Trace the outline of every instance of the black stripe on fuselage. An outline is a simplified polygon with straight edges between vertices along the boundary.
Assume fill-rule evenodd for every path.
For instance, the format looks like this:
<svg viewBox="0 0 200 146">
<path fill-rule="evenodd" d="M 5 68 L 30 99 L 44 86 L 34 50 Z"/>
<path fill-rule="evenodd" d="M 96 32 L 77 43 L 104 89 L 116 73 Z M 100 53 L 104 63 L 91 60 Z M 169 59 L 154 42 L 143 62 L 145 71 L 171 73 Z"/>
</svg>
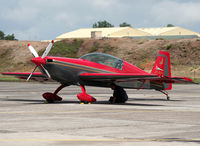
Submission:
<svg viewBox="0 0 200 146">
<path fill-rule="evenodd" d="M 65 62 L 54 60 L 52 61 L 54 62 L 47 62 L 50 64 L 55 64 L 68 67 L 70 68 L 79 69 L 80 71 L 84 71 L 96 73 L 113 73 L 115 72 L 107 71 L 102 69 L 98 69 L 96 68 L 83 65 L 73 63 Z"/>
</svg>

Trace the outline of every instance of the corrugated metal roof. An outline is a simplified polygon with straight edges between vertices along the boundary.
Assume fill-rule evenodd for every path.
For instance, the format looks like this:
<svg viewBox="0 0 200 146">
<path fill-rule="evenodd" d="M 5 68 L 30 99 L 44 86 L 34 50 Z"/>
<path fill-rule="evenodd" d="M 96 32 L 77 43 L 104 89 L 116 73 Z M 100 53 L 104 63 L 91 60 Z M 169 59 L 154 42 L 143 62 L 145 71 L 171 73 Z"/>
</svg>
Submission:
<svg viewBox="0 0 200 146">
<path fill-rule="evenodd" d="M 200 37 L 200 34 L 184 28 L 178 27 L 160 27 L 158 28 L 139 28 L 137 29 L 148 33 L 149 33 L 153 36 L 157 36 L 168 35 L 168 36 L 173 35 L 171 36 L 176 35 L 196 35 Z"/>
<path fill-rule="evenodd" d="M 178 27 L 160 27 L 156 28 L 138 28 L 138 30 L 139 30 L 150 33 L 152 35 L 160 35 L 160 34 L 165 32 L 170 31 L 177 28 Z"/>
</svg>

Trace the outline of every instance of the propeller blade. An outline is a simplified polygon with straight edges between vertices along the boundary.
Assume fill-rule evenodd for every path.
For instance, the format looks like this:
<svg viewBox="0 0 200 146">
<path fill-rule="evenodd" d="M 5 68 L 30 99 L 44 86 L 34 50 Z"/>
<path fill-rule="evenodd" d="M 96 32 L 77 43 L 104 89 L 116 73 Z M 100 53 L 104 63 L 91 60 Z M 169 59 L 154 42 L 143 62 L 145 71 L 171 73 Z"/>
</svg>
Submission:
<svg viewBox="0 0 200 146">
<path fill-rule="evenodd" d="M 53 45 L 54 41 L 52 40 L 51 42 L 47 47 L 41 58 L 43 58 L 47 56 Z M 35 49 L 29 44 L 28 43 L 28 47 L 30 51 L 33 55 L 35 57 L 39 57 L 39 56 Z M 34 70 L 33 70 L 29 76 L 26 81 L 29 81 L 31 77 L 37 68 L 39 66 L 35 66 Z M 50 74 L 49 73 L 44 67 L 41 63 L 41 66 L 49 78 L 51 78 Z"/>
<path fill-rule="evenodd" d="M 41 58 L 45 58 L 47 56 L 51 49 L 53 45 L 54 41 L 52 40 L 51 42 L 47 47 Z"/>
<path fill-rule="evenodd" d="M 29 76 L 26 81 L 28 82 L 32 75 L 34 73 L 38 66 L 35 66 L 34 70 L 33 70 Z"/>
<path fill-rule="evenodd" d="M 41 63 L 41 65 L 42 67 L 49 78 L 51 78 L 50 74 L 49 73 L 44 67 Z"/>
<path fill-rule="evenodd" d="M 35 57 L 39 57 L 39 56 L 35 49 L 29 44 L 28 43 L 28 47 L 30 51 L 33 55 Z"/>
</svg>

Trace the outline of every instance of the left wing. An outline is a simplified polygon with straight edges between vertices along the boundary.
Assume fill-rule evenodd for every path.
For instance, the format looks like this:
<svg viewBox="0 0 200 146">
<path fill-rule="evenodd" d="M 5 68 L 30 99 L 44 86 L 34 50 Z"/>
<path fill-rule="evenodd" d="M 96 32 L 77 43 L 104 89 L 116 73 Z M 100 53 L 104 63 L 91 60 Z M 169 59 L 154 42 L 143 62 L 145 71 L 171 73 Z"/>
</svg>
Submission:
<svg viewBox="0 0 200 146">
<path fill-rule="evenodd" d="M 16 78 L 23 79 L 27 79 L 31 73 L 23 72 L 3 72 L 2 75 L 15 76 Z M 52 80 L 48 78 L 41 73 L 33 73 L 31 79 L 37 81 L 52 81 Z"/>
</svg>

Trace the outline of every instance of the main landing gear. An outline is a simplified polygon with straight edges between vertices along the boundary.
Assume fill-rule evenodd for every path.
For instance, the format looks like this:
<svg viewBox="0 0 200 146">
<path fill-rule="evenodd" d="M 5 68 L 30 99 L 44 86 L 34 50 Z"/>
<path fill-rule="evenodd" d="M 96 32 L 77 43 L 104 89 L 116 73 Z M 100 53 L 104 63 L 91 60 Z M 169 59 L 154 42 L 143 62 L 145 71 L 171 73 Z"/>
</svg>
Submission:
<svg viewBox="0 0 200 146">
<path fill-rule="evenodd" d="M 82 89 L 82 93 L 77 94 L 77 98 L 79 99 L 81 103 L 79 104 L 85 104 L 86 103 L 91 104 L 89 103 L 94 102 L 97 100 L 95 98 L 90 95 L 86 93 L 86 89 L 85 89 L 84 85 L 80 85 L 81 89 Z"/>
<path fill-rule="evenodd" d="M 54 103 L 56 101 L 62 101 L 62 98 L 61 97 L 57 95 L 59 91 L 63 89 L 65 87 L 69 85 L 62 85 L 64 84 L 61 85 L 56 89 L 54 93 L 47 92 L 42 95 L 44 99 L 45 99 L 47 103 Z M 84 85 L 80 85 L 81 89 L 82 89 L 82 93 L 77 94 L 77 98 L 80 100 L 81 104 L 95 102 L 96 100 L 95 98 L 88 94 L 86 92 Z"/>
<path fill-rule="evenodd" d="M 169 99 L 170 101 L 170 98 L 167 91 L 161 90 L 156 90 L 166 95 L 168 101 Z"/>
<path fill-rule="evenodd" d="M 47 103 L 54 103 L 56 101 L 60 101 L 63 99 L 56 94 L 65 87 L 68 85 L 62 85 L 64 84 L 61 85 L 56 89 L 54 93 L 47 92 L 42 95 L 45 100 L 46 98 Z"/>
</svg>

